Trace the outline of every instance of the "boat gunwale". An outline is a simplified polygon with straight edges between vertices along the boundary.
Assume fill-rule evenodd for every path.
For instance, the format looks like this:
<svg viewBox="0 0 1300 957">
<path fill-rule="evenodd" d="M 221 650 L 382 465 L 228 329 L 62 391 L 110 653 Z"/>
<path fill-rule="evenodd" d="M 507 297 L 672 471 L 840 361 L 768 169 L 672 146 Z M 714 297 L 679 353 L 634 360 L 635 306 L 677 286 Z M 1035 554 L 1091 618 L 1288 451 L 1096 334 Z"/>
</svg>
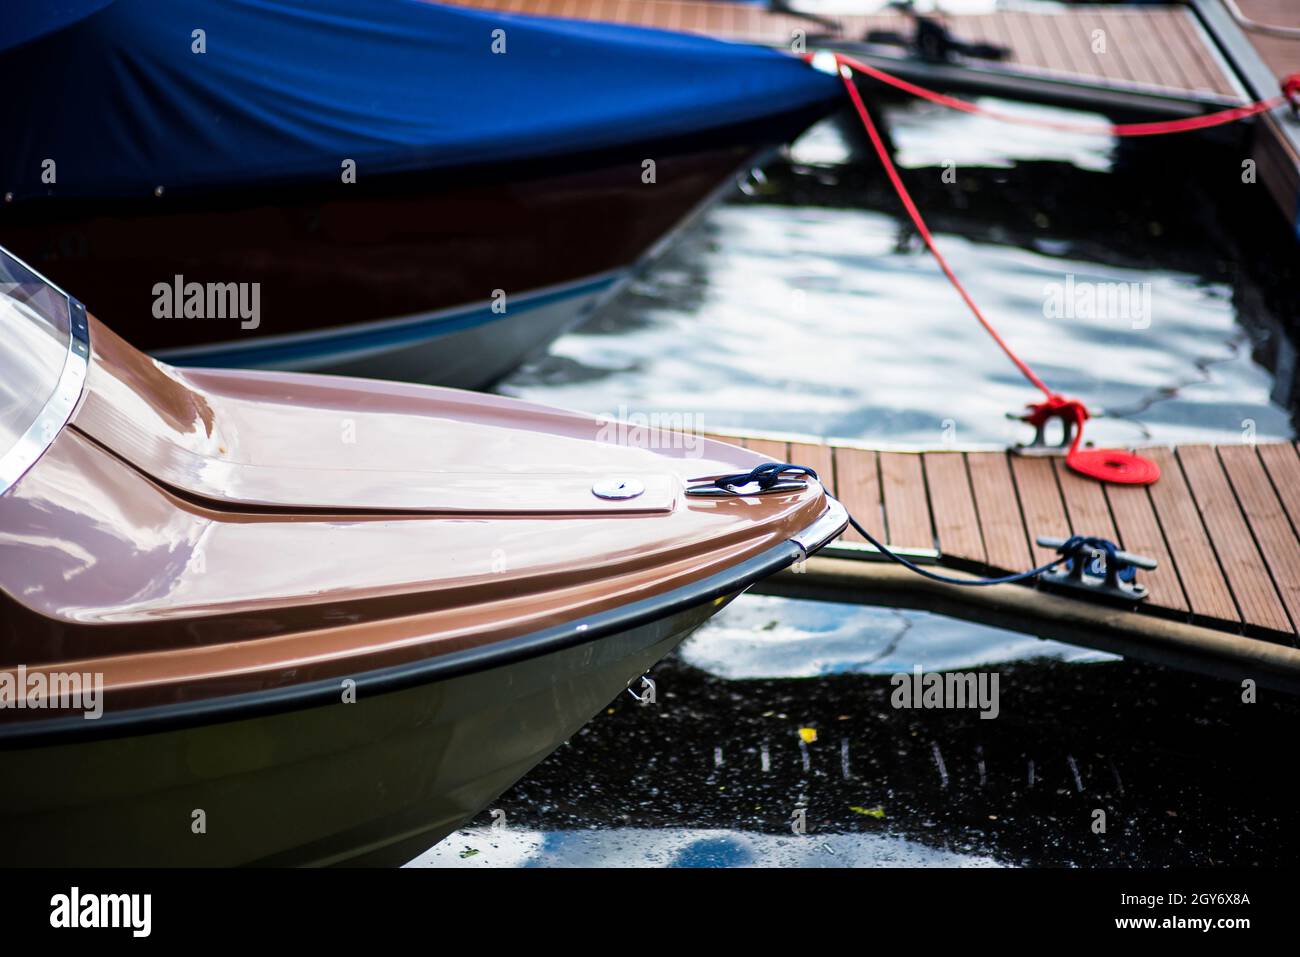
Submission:
<svg viewBox="0 0 1300 957">
<path fill-rule="evenodd" d="M 655 596 L 520 636 L 350 676 L 358 696 L 389 693 L 519 662 L 604 638 L 612 634 L 669 617 L 683 610 L 741 592 L 755 583 L 804 559 L 838 535 L 848 523 L 848 513 L 836 499 L 825 493 L 826 507 L 812 524 L 798 534 L 725 570 Z M 160 733 L 202 725 L 223 723 L 339 703 L 342 678 L 332 677 L 304 683 L 179 702 L 105 712 L 93 721 L 80 714 L 0 724 L 0 751 L 138 734 Z"/>
</svg>

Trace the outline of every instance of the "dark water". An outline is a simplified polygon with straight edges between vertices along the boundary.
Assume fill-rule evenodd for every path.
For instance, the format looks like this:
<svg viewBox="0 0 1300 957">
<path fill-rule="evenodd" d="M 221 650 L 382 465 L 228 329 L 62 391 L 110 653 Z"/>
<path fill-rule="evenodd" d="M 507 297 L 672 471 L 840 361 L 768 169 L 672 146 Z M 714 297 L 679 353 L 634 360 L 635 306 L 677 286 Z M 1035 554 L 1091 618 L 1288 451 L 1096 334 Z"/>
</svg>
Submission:
<svg viewBox="0 0 1300 957">
<path fill-rule="evenodd" d="M 495 804 L 508 826 L 494 829 L 488 814 L 420 858 L 421 863 L 453 866 L 1242 865 L 1290 863 L 1300 845 L 1286 769 L 1300 702 L 1266 690 L 1250 705 L 1233 685 L 928 614 L 745 595 L 655 669 L 657 703 L 642 708 L 626 694 Z M 1199 140 L 1127 143 L 1002 126 L 925 108 L 896 107 L 887 111 L 900 165 L 944 250 L 993 320 L 1049 383 L 1109 412 L 1089 430 L 1099 442 L 1228 440 L 1294 436 L 1295 245 L 1260 186 L 1240 183 L 1240 150 Z M 1035 396 L 965 311 L 914 235 L 874 162 L 853 157 L 853 143 L 828 122 L 694 227 L 638 286 L 503 386 L 504 392 L 599 413 L 687 412 L 701 425 L 923 444 L 1005 443 L 1024 434 L 1003 416 Z M 999 714 L 985 721 L 974 711 L 895 709 L 890 674 L 980 668 L 999 675 Z M 1063 318 L 1048 306 L 1066 285 L 1136 283 L 1142 310 L 1109 308 Z"/>
<path fill-rule="evenodd" d="M 724 677 L 708 666 L 714 653 L 690 648 L 655 668 L 658 702 L 643 708 L 626 695 L 496 803 L 509 827 L 495 831 L 485 822 L 442 843 L 427 860 L 440 864 L 521 865 L 790 865 L 829 866 L 896 864 L 1174 865 L 1287 864 L 1294 860 L 1295 830 L 1285 748 L 1298 719 L 1296 702 L 1267 694 L 1263 703 L 1244 705 L 1230 686 L 1118 661 L 1067 664 L 1061 657 L 1025 657 L 1000 664 L 1000 713 L 991 721 L 968 712 L 894 710 L 890 680 L 876 668 L 829 669 L 809 678 L 783 675 L 780 666 Z M 935 618 L 911 615 L 912 649 L 893 652 L 902 668 L 931 667 L 931 629 L 953 630 Z M 898 629 L 876 627 L 855 621 L 857 656 L 883 651 Z M 759 597 L 763 612 L 783 624 L 827 614 L 796 601 L 777 607 Z M 792 833 L 793 814 L 806 810 L 806 834 Z M 1091 830 L 1097 808 L 1106 812 L 1106 834 Z M 819 652 L 816 631 L 801 635 L 809 652 Z M 799 730 L 815 728 L 817 739 L 805 745 Z"/>
</svg>

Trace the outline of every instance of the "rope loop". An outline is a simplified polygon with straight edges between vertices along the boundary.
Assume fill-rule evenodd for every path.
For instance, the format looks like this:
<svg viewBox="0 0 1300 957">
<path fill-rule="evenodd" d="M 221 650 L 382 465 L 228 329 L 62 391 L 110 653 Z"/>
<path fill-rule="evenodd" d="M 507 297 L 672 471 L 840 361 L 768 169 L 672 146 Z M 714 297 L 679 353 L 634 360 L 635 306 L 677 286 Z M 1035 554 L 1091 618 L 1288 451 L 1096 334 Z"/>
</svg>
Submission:
<svg viewBox="0 0 1300 957">
<path fill-rule="evenodd" d="M 817 473 L 809 467 L 787 463 L 769 462 L 758 465 L 748 473 L 738 473 L 721 476 L 708 484 L 738 495 L 745 494 L 739 490 L 748 485 L 756 483 L 761 491 L 773 488 L 779 482 L 782 475 L 789 473 L 804 475 L 819 481 Z"/>
</svg>

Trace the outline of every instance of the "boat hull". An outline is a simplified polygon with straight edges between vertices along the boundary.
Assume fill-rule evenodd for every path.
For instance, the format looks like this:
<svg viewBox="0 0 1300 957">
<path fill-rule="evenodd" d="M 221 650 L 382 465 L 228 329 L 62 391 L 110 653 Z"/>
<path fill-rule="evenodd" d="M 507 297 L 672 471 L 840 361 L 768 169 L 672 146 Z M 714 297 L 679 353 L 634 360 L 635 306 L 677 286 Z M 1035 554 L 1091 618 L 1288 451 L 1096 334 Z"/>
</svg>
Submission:
<svg viewBox="0 0 1300 957">
<path fill-rule="evenodd" d="M 17 209 L 0 208 L 0 242 L 64 288 L 75 289 L 88 308 L 138 347 L 174 365 L 328 372 L 473 388 L 488 387 L 591 312 L 662 248 L 670 235 L 718 196 L 777 136 L 798 131 L 809 116 L 779 120 L 771 130 L 738 130 L 707 149 L 648 143 L 632 153 L 575 158 L 563 167 L 475 171 L 386 178 L 378 182 L 298 191 L 90 205 L 52 198 Z M 642 156 L 656 157 L 653 182 L 645 182 Z M 235 290 L 246 308 L 236 314 Z"/>
<path fill-rule="evenodd" d="M 157 357 L 179 367 L 212 367 L 312 371 L 379 379 L 391 379 L 469 389 L 485 388 L 504 377 L 529 357 L 544 352 L 549 343 L 593 313 L 628 280 L 630 270 L 616 271 L 513 297 L 508 311 L 496 313 L 490 300 L 418 316 L 252 341 L 235 341 L 188 349 L 156 351 Z"/>
<path fill-rule="evenodd" d="M 402 864 L 461 826 L 554 750 L 730 599 L 715 599 L 595 640 L 480 671 L 374 695 L 359 694 L 355 701 L 157 732 L 12 749 L 2 755 L 6 785 L 0 792 L 0 858 L 8 866 L 174 866 Z"/>
<path fill-rule="evenodd" d="M 21 377 L 35 363 L 56 382 L 46 405 L 31 406 L 0 501 L 0 865 L 181 865 L 386 863 L 409 859 L 477 813 L 738 592 L 802 559 L 844 530 L 846 512 L 812 479 L 741 497 L 690 494 L 701 479 L 755 468 L 763 456 L 700 435 L 622 433 L 607 420 L 502 397 L 409 384 L 296 373 L 174 369 L 137 351 L 18 261 L 8 261 L 1 364 Z M 33 362 L 30 344 L 42 335 L 54 343 Z"/>
</svg>

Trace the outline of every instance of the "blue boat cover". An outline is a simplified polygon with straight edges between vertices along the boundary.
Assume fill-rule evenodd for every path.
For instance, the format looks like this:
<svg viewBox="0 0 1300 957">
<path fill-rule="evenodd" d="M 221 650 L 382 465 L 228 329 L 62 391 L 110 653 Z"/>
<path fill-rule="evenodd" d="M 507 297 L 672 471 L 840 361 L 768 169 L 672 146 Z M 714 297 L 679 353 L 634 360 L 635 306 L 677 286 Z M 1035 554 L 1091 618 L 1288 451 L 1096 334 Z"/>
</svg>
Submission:
<svg viewBox="0 0 1300 957">
<path fill-rule="evenodd" d="M 338 180 L 344 159 L 356 161 L 356 177 L 549 156 L 680 135 L 828 103 L 843 92 L 836 78 L 812 70 L 798 58 L 768 49 L 643 28 L 529 17 L 402 0 L 8 0 L 0 24 L 0 81 L 7 92 L 0 187 L 18 199 L 38 195 L 85 197 L 142 196 L 162 186 L 170 193 L 274 181 Z"/>
</svg>

